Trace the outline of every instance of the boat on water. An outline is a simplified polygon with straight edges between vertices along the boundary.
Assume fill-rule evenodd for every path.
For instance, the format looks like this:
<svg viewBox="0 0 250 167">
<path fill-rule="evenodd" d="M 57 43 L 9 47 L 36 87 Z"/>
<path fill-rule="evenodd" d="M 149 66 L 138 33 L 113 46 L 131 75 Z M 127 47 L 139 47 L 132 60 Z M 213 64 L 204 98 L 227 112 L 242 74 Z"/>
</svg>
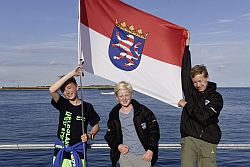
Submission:
<svg viewBox="0 0 250 167">
<path fill-rule="evenodd" d="M 101 94 L 108 95 L 113 95 L 115 93 L 113 92 L 101 92 Z"/>
</svg>

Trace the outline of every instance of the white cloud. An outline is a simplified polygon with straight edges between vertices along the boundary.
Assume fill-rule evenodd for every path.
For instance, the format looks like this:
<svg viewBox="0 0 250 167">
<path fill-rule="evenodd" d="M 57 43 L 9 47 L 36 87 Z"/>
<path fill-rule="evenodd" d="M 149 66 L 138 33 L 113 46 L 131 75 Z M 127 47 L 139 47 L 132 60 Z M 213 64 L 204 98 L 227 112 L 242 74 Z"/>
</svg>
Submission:
<svg viewBox="0 0 250 167">
<path fill-rule="evenodd" d="M 209 25 L 215 25 L 220 24 L 231 23 L 237 21 L 234 19 L 221 19 L 217 20 L 217 21 L 205 24 L 206 26 Z"/>
<path fill-rule="evenodd" d="M 232 32 L 230 31 L 222 30 L 224 31 L 214 31 L 206 32 L 196 33 L 192 35 L 194 36 L 205 36 L 214 35 L 229 34 Z"/>
<path fill-rule="evenodd" d="M 239 17 L 250 17 L 250 13 L 244 13 L 246 14 L 243 14 Z"/>
<path fill-rule="evenodd" d="M 70 33 L 66 34 L 62 34 L 59 36 L 64 37 L 71 39 L 77 39 L 77 33 Z"/>
<path fill-rule="evenodd" d="M 21 45 L 13 46 L 9 46 L 8 49 L 13 51 L 27 53 L 49 53 L 55 53 L 66 52 L 66 51 L 70 52 L 75 50 L 76 48 L 77 47 L 70 46 L 71 42 L 64 41 L 62 42 L 48 42 L 40 43 L 30 44 L 32 43 Z"/>
<path fill-rule="evenodd" d="M 236 20 L 232 19 L 221 19 L 217 22 L 220 23 L 227 23 L 234 22 Z"/>
</svg>

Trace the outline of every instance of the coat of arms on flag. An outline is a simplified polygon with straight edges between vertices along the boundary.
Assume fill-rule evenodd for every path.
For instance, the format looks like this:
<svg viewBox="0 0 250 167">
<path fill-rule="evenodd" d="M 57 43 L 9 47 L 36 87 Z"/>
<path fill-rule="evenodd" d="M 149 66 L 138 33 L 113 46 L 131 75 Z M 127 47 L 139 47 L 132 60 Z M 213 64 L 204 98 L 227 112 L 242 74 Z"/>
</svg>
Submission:
<svg viewBox="0 0 250 167">
<path fill-rule="evenodd" d="M 128 26 L 127 27 L 126 22 L 119 23 L 119 22 L 116 18 L 115 26 L 112 35 L 109 47 L 109 56 L 112 63 L 118 68 L 125 71 L 131 71 L 137 68 L 140 63 L 144 45 L 148 33 L 144 34 L 142 30 L 143 29 L 140 29 L 136 30 L 133 25 Z"/>
</svg>

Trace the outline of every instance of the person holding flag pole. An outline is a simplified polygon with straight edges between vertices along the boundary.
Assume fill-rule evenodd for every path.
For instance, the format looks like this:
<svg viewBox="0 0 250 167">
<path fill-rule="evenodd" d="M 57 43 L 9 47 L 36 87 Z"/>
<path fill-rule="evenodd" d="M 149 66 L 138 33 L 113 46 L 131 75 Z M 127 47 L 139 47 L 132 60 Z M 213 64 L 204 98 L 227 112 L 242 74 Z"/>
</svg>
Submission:
<svg viewBox="0 0 250 167">
<path fill-rule="evenodd" d="M 69 167 L 73 166 L 80 167 L 84 167 L 87 165 L 86 154 L 86 150 L 85 143 L 89 140 L 93 140 L 95 136 L 99 130 L 99 124 L 100 118 L 94 109 L 92 104 L 89 103 L 82 100 L 83 98 L 81 92 L 81 99 L 79 98 L 77 93 L 78 89 L 77 83 L 74 77 L 77 76 L 81 76 L 83 73 L 81 66 L 77 66 L 71 71 L 66 74 L 53 84 L 49 89 L 50 93 L 52 97 L 51 103 L 59 112 L 59 120 L 57 134 L 57 138 L 54 145 L 55 149 L 54 150 L 53 167 Z M 87 132 L 86 134 L 88 125 L 93 126 L 88 134 Z M 63 95 L 59 94 L 58 91 L 60 89 Z"/>
</svg>

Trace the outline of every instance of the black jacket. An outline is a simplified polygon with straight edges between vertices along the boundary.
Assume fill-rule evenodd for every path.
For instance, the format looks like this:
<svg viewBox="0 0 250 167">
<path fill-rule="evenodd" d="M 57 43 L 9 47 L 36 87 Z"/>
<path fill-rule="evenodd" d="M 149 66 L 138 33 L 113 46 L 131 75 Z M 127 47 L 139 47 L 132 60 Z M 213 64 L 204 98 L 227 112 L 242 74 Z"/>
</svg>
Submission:
<svg viewBox="0 0 250 167">
<path fill-rule="evenodd" d="M 188 47 L 186 47 L 183 58 L 182 65 L 182 82 L 183 90 L 187 103 L 184 107 L 182 112 L 180 128 L 181 133 L 181 137 L 191 136 L 205 141 L 214 144 L 218 144 L 221 138 L 221 132 L 220 128 L 218 124 L 219 120 L 218 118 L 221 111 L 223 107 L 223 99 L 221 95 L 216 90 L 217 87 L 215 83 L 209 81 L 207 87 L 204 92 L 200 92 L 194 88 L 192 81 L 190 77 L 191 63 L 191 59 L 190 52 Z"/>
<path fill-rule="evenodd" d="M 136 131 L 139 138 L 145 150 L 151 149 L 149 150 L 153 151 L 153 158 L 151 162 L 152 165 L 154 165 L 158 158 L 158 142 L 160 138 L 160 132 L 158 123 L 155 116 L 152 111 L 145 106 L 137 102 L 136 100 L 132 99 L 131 103 L 132 103 L 134 110 L 134 117 L 133 119 Z M 109 119 L 107 123 L 108 129 L 106 133 L 105 137 L 104 137 L 108 144 L 111 149 L 110 153 L 110 157 L 112 162 L 112 167 L 116 166 L 117 162 L 118 161 L 120 157 L 120 153 L 118 149 L 118 145 L 123 143 L 123 137 L 121 128 L 121 124 L 119 118 L 119 111 L 122 105 L 118 104 L 112 110 L 109 115 Z M 141 126 L 146 124 L 146 128 Z"/>
</svg>

